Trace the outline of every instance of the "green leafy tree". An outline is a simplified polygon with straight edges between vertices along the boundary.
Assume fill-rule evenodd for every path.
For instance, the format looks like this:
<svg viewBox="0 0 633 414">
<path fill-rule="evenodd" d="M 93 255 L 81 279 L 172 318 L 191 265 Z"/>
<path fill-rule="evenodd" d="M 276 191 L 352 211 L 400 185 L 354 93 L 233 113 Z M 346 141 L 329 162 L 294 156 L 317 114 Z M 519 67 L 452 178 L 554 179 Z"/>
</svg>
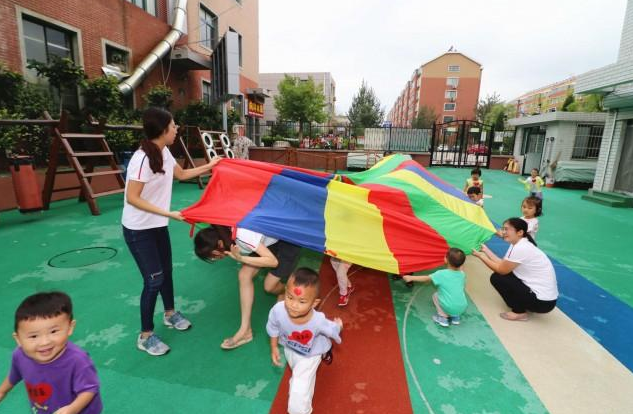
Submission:
<svg viewBox="0 0 633 414">
<path fill-rule="evenodd" d="M 85 109 L 87 113 L 98 119 L 104 119 L 108 120 L 113 116 L 121 115 L 123 108 L 123 103 L 122 94 L 118 88 L 118 79 L 113 76 L 103 76 L 84 83 L 83 95 L 85 100 Z"/>
<path fill-rule="evenodd" d="M 575 100 L 575 98 L 573 94 L 568 94 L 562 104 L 560 108 L 560 111 L 565 111 L 565 112 L 569 111 L 570 105 L 574 104 Z"/>
<path fill-rule="evenodd" d="M 20 91 L 21 91 L 25 82 L 21 74 L 8 70 L 5 66 L 0 63 L 0 107 L 7 108 L 13 108 L 17 104 Z"/>
<path fill-rule="evenodd" d="M 157 107 L 162 108 L 168 110 L 173 102 L 172 98 L 173 94 L 172 89 L 164 85 L 156 85 L 151 88 L 148 93 L 143 96 L 146 102 L 148 107 Z"/>
<path fill-rule="evenodd" d="M 191 125 L 198 126 L 202 129 L 207 130 L 218 130 L 222 129 L 222 114 L 220 109 L 216 106 L 212 106 L 203 101 L 195 101 L 189 103 L 186 107 L 180 110 L 175 113 L 175 122 L 180 126 Z"/>
<path fill-rule="evenodd" d="M 50 96 L 47 91 L 35 85 L 27 83 L 19 73 L 13 72 L 0 66 L 0 119 L 40 119 L 44 111 L 51 111 L 53 106 Z M 50 137 L 46 129 L 39 126 L 25 125 L 0 127 L 0 150 L 7 153 L 27 154 L 33 156 L 37 165 L 43 165 L 47 160 Z"/>
<path fill-rule="evenodd" d="M 278 117 L 283 120 L 299 122 L 300 128 L 300 136 L 303 136 L 303 132 L 304 124 L 315 122 L 321 123 L 327 119 L 327 115 L 324 109 L 325 105 L 325 98 L 320 88 L 318 88 L 311 77 L 306 81 L 285 75 L 284 79 L 279 82 L 278 87 L 279 95 L 274 97 L 274 105 L 278 113 Z"/>
<path fill-rule="evenodd" d="M 506 110 L 506 105 L 502 103 L 497 104 L 493 105 L 483 121 L 484 124 L 491 125 L 497 131 L 501 131 L 505 129 L 505 120 L 507 119 Z"/>
<path fill-rule="evenodd" d="M 434 108 L 424 105 L 420 107 L 420 108 L 416 117 L 412 122 L 412 128 L 423 129 L 427 129 L 432 128 L 437 121 L 438 115 L 435 113 Z"/>
<path fill-rule="evenodd" d="M 491 111 L 494 106 L 502 103 L 500 95 L 495 92 L 491 95 L 488 95 L 483 99 L 478 102 L 476 109 L 476 117 L 477 121 L 481 122 L 485 122 L 486 118 Z"/>
<path fill-rule="evenodd" d="M 375 94 L 374 90 L 363 80 L 361 86 L 358 91 L 354 96 L 347 114 L 350 123 L 354 128 L 355 135 L 363 135 L 364 128 L 379 127 L 384 118 L 384 111 L 379 100 Z"/>
<path fill-rule="evenodd" d="M 31 60 L 26 67 L 33 69 L 37 72 L 37 76 L 48 79 L 48 84 L 57 89 L 60 109 L 60 113 L 63 108 L 63 93 L 66 91 L 74 91 L 81 85 L 86 78 L 86 74 L 81 66 L 75 64 L 75 62 L 68 58 L 61 58 L 54 56 L 50 62 L 46 63 Z"/>
</svg>

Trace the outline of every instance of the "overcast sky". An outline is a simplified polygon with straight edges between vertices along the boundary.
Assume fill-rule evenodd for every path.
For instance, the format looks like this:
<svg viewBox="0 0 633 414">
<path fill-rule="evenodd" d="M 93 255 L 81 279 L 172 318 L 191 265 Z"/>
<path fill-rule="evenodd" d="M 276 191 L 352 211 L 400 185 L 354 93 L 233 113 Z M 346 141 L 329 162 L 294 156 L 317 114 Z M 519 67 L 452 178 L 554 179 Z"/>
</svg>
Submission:
<svg viewBox="0 0 633 414">
<path fill-rule="evenodd" d="M 406 0 L 260 0 L 260 72 L 331 72 L 337 86 L 337 113 L 346 113 L 353 97 L 363 78 L 373 87 L 386 111 L 390 109 L 406 82 L 417 67 L 447 51 L 452 46 L 482 64 L 483 70 L 480 98 L 497 91 L 504 100 L 510 100 L 529 90 L 615 62 L 627 0 L 454 0 L 450 1 Z"/>
</svg>

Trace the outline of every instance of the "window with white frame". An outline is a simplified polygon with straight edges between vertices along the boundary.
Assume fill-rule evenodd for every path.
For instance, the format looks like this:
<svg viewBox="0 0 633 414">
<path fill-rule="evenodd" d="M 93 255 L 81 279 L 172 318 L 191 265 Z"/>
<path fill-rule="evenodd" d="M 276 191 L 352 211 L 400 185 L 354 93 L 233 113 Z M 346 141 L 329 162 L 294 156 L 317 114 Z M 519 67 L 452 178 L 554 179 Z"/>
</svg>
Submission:
<svg viewBox="0 0 633 414">
<path fill-rule="evenodd" d="M 129 52 L 106 43 L 105 48 L 105 55 L 106 65 L 114 67 L 121 72 L 128 72 L 129 66 Z"/>
<path fill-rule="evenodd" d="M 127 1 L 136 5 L 136 6 L 141 8 L 151 15 L 156 16 L 156 0 L 127 0 Z"/>
<path fill-rule="evenodd" d="M 457 95 L 457 91 L 455 90 L 448 90 L 446 91 L 445 92 L 445 99 L 447 99 L 453 101 L 456 99 Z"/>
<path fill-rule="evenodd" d="M 445 103 L 444 106 L 444 111 L 455 111 L 456 107 L 456 104 L 454 103 Z"/>
<path fill-rule="evenodd" d="M 459 78 L 457 77 L 451 77 L 447 78 L 447 83 L 446 81 L 447 86 L 452 87 L 457 87 L 459 83 Z"/>
<path fill-rule="evenodd" d="M 598 157 L 605 125 L 587 124 L 578 124 L 576 130 L 576 134 L 573 151 L 572 152 L 572 159 L 597 159 Z"/>
<path fill-rule="evenodd" d="M 243 65 L 243 56 L 242 39 L 243 39 L 241 34 L 232 28 L 230 26 L 228 30 L 238 34 L 238 41 L 239 61 L 239 67 L 242 67 Z"/>
<path fill-rule="evenodd" d="M 454 118 L 453 116 L 443 116 L 443 123 L 451 122 L 455 119 Z"/>
<path fill-rule="evenodd" d="M 56 26 L 29 16 L 24 16 L 22 20 L 23 36 L 25 54 L 27 63 L 34 61 L 42 63 L 50 63 L 56 58 L 62 59 L 66 58 L 76 62 L 73 50 L 73 46 L 76 33 L 68 31 Z M 70 89 L 65 88 L 62 93 L 62 99 L 66 108 L 71 109 L 79 109 L 78 92 L 77 88 Z M 26 69 L 27 75 L 33 78 L 37 78 L 35 69 Z M 37 79 L 38 83 L 43 82 L 44 85 L 48 85 L 48 81 Z M 58 93 L 53 93 L 53 99 L 58 100 Z"/>
<path fill-rule="evenodd" d="M 209 49 L 213 49 L 217 41 L 218 35 L 218 23 L 217 16 L 209 10 L 204 7 L 205 6 L 200 5 L 199 17 L 200 23 L 200 44 L 205 47 Z"/>
<path fill-rule="evenodd" d="M 211 83 L 210 81 L 202 80 L 202 101 L 210 105 L 211 103 L 212 92 L 211 89 Z"/>
<path fill-rule="evenodd" d="M 449 65 L 448 68 L 448 72 L 460 72 L 460 66 L 458 65 Z"/>
</svg>

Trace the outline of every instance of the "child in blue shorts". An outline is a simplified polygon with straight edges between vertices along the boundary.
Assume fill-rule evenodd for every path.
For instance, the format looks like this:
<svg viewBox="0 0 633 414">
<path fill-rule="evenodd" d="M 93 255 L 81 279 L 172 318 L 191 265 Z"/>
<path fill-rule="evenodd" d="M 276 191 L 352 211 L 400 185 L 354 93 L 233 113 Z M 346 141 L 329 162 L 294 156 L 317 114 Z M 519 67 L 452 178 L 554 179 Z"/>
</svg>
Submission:
<svg viewBox="0 0 633 414">
<path fill-rule="evenodd" d="M 456 325 L 460 325 L 460 317 L 467 307 L 467 302 L 464 289 L 466 277 L 464 273 L 461 269 L 466 257 L 463 251 L 457 248 L 450 248 L 445 257 L 446 268 L 435 272 L 429 276 L 425 275 L 421 276 L 407 275 L 402 277 L 405 282 L 427 282 L 432 281 L 437 288 L 437 292 L 433 293 L 433 300 L 437 313 L 432 317 L 433 321 L 443 327 L 447 327 L 451 324 Z"/>
</svg>

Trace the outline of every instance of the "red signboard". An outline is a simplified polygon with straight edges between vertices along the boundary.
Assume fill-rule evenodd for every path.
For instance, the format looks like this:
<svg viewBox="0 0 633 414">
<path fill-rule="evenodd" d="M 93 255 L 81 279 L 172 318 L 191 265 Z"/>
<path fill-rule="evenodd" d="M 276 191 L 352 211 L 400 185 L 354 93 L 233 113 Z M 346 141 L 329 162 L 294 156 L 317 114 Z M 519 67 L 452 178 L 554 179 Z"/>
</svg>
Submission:
<svg viewBox="0 0 633 414">
<path fill-rule="evenodd" d="M 248 107 L 247 105 L 248 112 L 248 116 L 249 116 L 257 118 L 263 118 L 264 116 L 264 104 L 262 103 L 256 102 L 249 99 L 248 100 Z"/>
</svg>

